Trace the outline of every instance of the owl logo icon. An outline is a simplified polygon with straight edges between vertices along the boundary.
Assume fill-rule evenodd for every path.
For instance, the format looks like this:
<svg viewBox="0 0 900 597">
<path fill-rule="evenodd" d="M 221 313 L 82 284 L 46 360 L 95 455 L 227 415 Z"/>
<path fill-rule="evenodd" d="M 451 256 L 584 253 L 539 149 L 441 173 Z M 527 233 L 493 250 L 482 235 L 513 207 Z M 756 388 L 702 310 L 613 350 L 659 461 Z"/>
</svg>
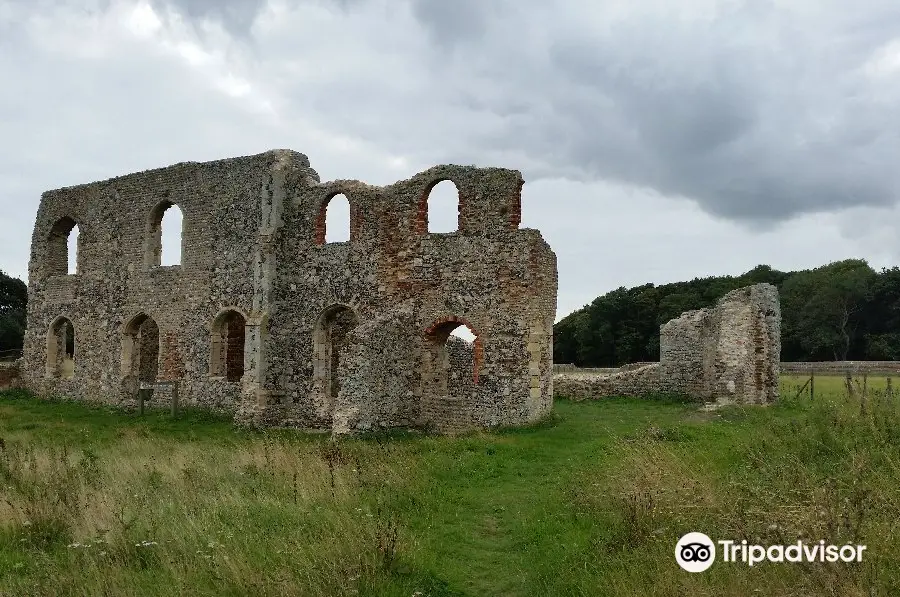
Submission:
<svg viewBox="0 0 900 597">
<path fill-rule="evenodd" d="M 677 542 L 675 552 L 676 560 L 680 567 L 685 570 L 693 573 L 702 572 L 708 569 L 715 561 L 715 545 L 711 538 L 702 533 L 696 532 L 692 532 L 685 535 Z"/>
</svg>

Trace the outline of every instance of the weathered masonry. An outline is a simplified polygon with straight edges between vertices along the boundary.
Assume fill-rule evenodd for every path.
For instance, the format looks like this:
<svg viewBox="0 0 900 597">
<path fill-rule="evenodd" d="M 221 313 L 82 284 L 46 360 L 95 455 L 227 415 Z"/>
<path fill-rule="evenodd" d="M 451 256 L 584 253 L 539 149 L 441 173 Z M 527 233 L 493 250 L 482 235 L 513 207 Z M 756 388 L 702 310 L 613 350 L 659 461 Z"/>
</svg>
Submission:
<svg viewBox="0 0 900 597">
<path fill-rule="evenodd" d="M 768 284 L 757 284 L 732 291 L 720 299 L 714 307 L 686 312 L 662 326 L 660 330 L 660 362 L 635 364 L 610 371 L 559 371 L 555 377 L 557 394 L 577 400 L 629 395 L 636 396 L 663 392 L 684 394 L 706 402 L 721 404 L 770 404 L 779 398 L 779 374 L 781 314 L 777 288 Z"/>
<path fill-rule="evenodd" d="M 29 273 L 28 326 L 21 374 L 26 385 L 41 394 L 132 405 L 142 383 L 178 381 L 180 403 L 233 412 L 238 423 L 335 429 L 339 432 L 406 426 L 444 431 L 532 422 L 552 408 L 552 336 L 557 290 L 556 256 L 537 230 L 520 228 L 522 176 L 515 170 L 441 165 L 384 188 L 347 180 L 321 182 L 304 154 L 277 149 L 253 156 L 203 163 L 191 162 L 43 193 L 33 235 Z M 429 192 L 440 181 L 452 181 L 460 194 L 457 232 L 429 233 Z M 162 218 L 173 205 L 183 212 L 181 265 L 160 265 Z M 350 240 L 326 244 L 326 209 L 337 194 L 345 195 L 350 205 Z M 78 225 L 76 273 L 68 273 L 67 238 Z M 460 325 L 467 325 L 476 339 L 471 343 L 449 334 Z M 166 404 L 166 395 L 159 389 L 151 401 Z"/>
</svg>

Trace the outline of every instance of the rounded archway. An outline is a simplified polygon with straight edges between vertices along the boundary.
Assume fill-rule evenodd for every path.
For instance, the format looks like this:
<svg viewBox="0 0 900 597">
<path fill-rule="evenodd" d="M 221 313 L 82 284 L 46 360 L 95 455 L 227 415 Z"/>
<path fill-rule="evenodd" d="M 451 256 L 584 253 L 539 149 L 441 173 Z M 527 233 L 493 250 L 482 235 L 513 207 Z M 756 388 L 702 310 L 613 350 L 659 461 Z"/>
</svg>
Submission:
<svg viewBox="0 0 900 597">
<path fill-rule="evenodd" d="M 314 386 L 324 400 L 326 410 L 330 412 L 333 408 L 341 386 L 339 371 L 340 364 L 348 346 L 348 336 L 358 323 L 358 318 L 355 311 L 349 305 L 337 304 L 324 309 L 318 319 L 313 333 L 314 377 Z"/>
<path fill-rule="evenodd" d="M 50 230 L 47 240 L 46 252 L 44 260 L 44 269 L 47 276 L 74 274 L 79 273 L 79 251 L 81 244 L 80 228 L 74 218 L 67 216 L 56 221 Z"/>
<path fill-rule="evenodd" d="M 122 377 L 133 377 L 141 382 L 152 383 L 156 381 L 159 369 L 160 335 L 159 327 L 153 318 L 142 312 L 132 318 L 123 329 L 121 364 Z"/>
<path fill-rule="evenodd" d="M 439 320 L 424 331 L 432 363 L 436 373 L 447 370 L 450 365 L 449 361 L 448 344 L 462 342 L 471 347 L 471 374 L 473 383 L 477 385 L 479 380 L 479 373 L 483 356 L 483 342 L 479 333 L 471 323 L 462 317 L 450 316 Z M 440 385 L 447 386 L 445 377 Z"/>
<path fill-rule="evenodd" d="M 152 268 L 163 266 L 179 266 L 183 264 L 184 233 L 186 221 L 182 207 L 169 199 L 161 202 L 152 209 L 148 215 L 144 255 L 145 266 Z"/>
<path fill-rule="evenodd" d="M 476 327 L 460 316 L 443 317 L 424 331 L 424 347 L 421 364 L 422 398 L 420 423 L 426 426 L 446 426 L 448 421 L 465 425 L 465 421 L 471 416 L 471 406 L 477 398 L 483 355 L 483 339 Z"/>
<path fill-rule="evenodd" d="M 75 329 L 71 320 L 66 317 L 60 316 L 51 325 L 47 334 L 46 357 L 46 373 L 48 377 L 60 379 L 72 379 L 75 374 Z"/>
<path fill-rule="evenodd" d="M 210 363 L 210 375 L 217 377 L 222 377 L 229 382 L 240 382 L 245 372 L 246 316 L 236 309 L 227 309 L 219 314 L 213 322 L 212 329 Z"/>
</svg>

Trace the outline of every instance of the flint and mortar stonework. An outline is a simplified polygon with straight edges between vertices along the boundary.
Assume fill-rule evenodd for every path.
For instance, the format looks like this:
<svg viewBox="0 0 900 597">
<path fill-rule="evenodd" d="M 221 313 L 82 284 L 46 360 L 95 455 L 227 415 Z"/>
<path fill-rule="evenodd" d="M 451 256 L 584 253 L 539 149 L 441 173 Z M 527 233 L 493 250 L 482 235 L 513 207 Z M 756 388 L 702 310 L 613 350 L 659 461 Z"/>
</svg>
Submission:
<svg viewBox="0 0 900 597">
<path fill-rule="evenodd" d="M 441 432 L 533 422 L 552 409 L 552 336 L 557 290 L 556 256 L 537 230 L 520 228 L 522 176 L 516 170 L 440 165 L 384 188 L 350 180 L 321 182 L 305 155 L 284 149 L 251 156 L 203 163 L 190 162 L 43 193 L 36 220 L 29 269 L 28 323 L 21 372 L 25 384 L 36 393 L 133 406 L 142 383 L 177 382 L 180 404 L 232 412 L 237 423 L 333 429 L 338 432 L 414 426 Z M 444 234 L 428 233 L 428 196 L 435 183 L 451 180 L 459 191 L 459 231 Z M 180 266 L 160 266 L 161 216 L 172 204 L 183 212 L 182 260 Z M 350 202 L 350 241 L 326 244 L 326 206 L 339 193 Z M 79 230 L 76 274 L 67 274 L 66 238 L 76 224 Z M 467 325 L 477 337 L 472 345 L 449 335 L 459 325 Z M 165 388 L 157 387 L 151 402 L 166 406 Z"/>
<path fill-rule="evenodd" d="M 779 392 L 780 327 L 781 323 L 780 308 L 777 289 L 770 284 L 759 284 L 735 290 L 720 298 L 715 307 L 687 312 L 660 327 L 660 362 L 622 368 L 616 373 L 588 375 L 571 372 L 561 372 L 554 375 L 557 394 L 575 399 L 593 399 L 612 396 L 631 395 L 637 396 L 661 392 L 684 394 L 706 402 L 767 404 L 777 400 Z"/>
<path fill-rule="evenodd" d="M 620 396 L 632 396 L 641 397 L 656 393 L 661 392 L 660 368 L 658 362 L 640 368 L 610 373 L 594 372 L 562 372 L 554 374 L 554 386 L 556 394 L 561 397 L 576 400 L 597 399 Z"/>
</svg>

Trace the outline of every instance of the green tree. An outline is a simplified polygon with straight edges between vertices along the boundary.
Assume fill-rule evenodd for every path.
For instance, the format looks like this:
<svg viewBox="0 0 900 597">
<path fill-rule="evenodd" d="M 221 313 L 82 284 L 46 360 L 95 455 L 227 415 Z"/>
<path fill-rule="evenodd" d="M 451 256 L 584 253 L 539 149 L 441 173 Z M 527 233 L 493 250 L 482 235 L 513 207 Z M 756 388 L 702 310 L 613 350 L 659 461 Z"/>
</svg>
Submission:
<svg viewBox="0 0 900 597">
<path fill-rule="evenodd" d="M 5 352 L 20 350 L 23 345 L 26 317 L 27 287 L 21 280 L 11 277 L 0 271 L 0 356 Z"/>
<path fill-rule="evenodd" d="M 900 268 L 894 267 L 889 269 L 884 269 L 877 275 L 872 288 L 872 295 L 865 314 L 865 326 L 866 330 L 865 341 L 865 358 L 871 360 L 900 360 Z"/>
<path fill-rule="evenodd" d="M 877 275 L 865 261 L 853 259 L 832 263 L 816 269 L 797 273 L 785 280 L 781 290 L 783 333 L 794 344 L 803 350 L 803 357 L 812 360 L 832 359 L 837 360 L 846 360 L 854 346 L 864 344 L 864 331 L 861 324 L 865 321 L 865 310 L 872 297 L 872 291 Z"/>
</svg>

